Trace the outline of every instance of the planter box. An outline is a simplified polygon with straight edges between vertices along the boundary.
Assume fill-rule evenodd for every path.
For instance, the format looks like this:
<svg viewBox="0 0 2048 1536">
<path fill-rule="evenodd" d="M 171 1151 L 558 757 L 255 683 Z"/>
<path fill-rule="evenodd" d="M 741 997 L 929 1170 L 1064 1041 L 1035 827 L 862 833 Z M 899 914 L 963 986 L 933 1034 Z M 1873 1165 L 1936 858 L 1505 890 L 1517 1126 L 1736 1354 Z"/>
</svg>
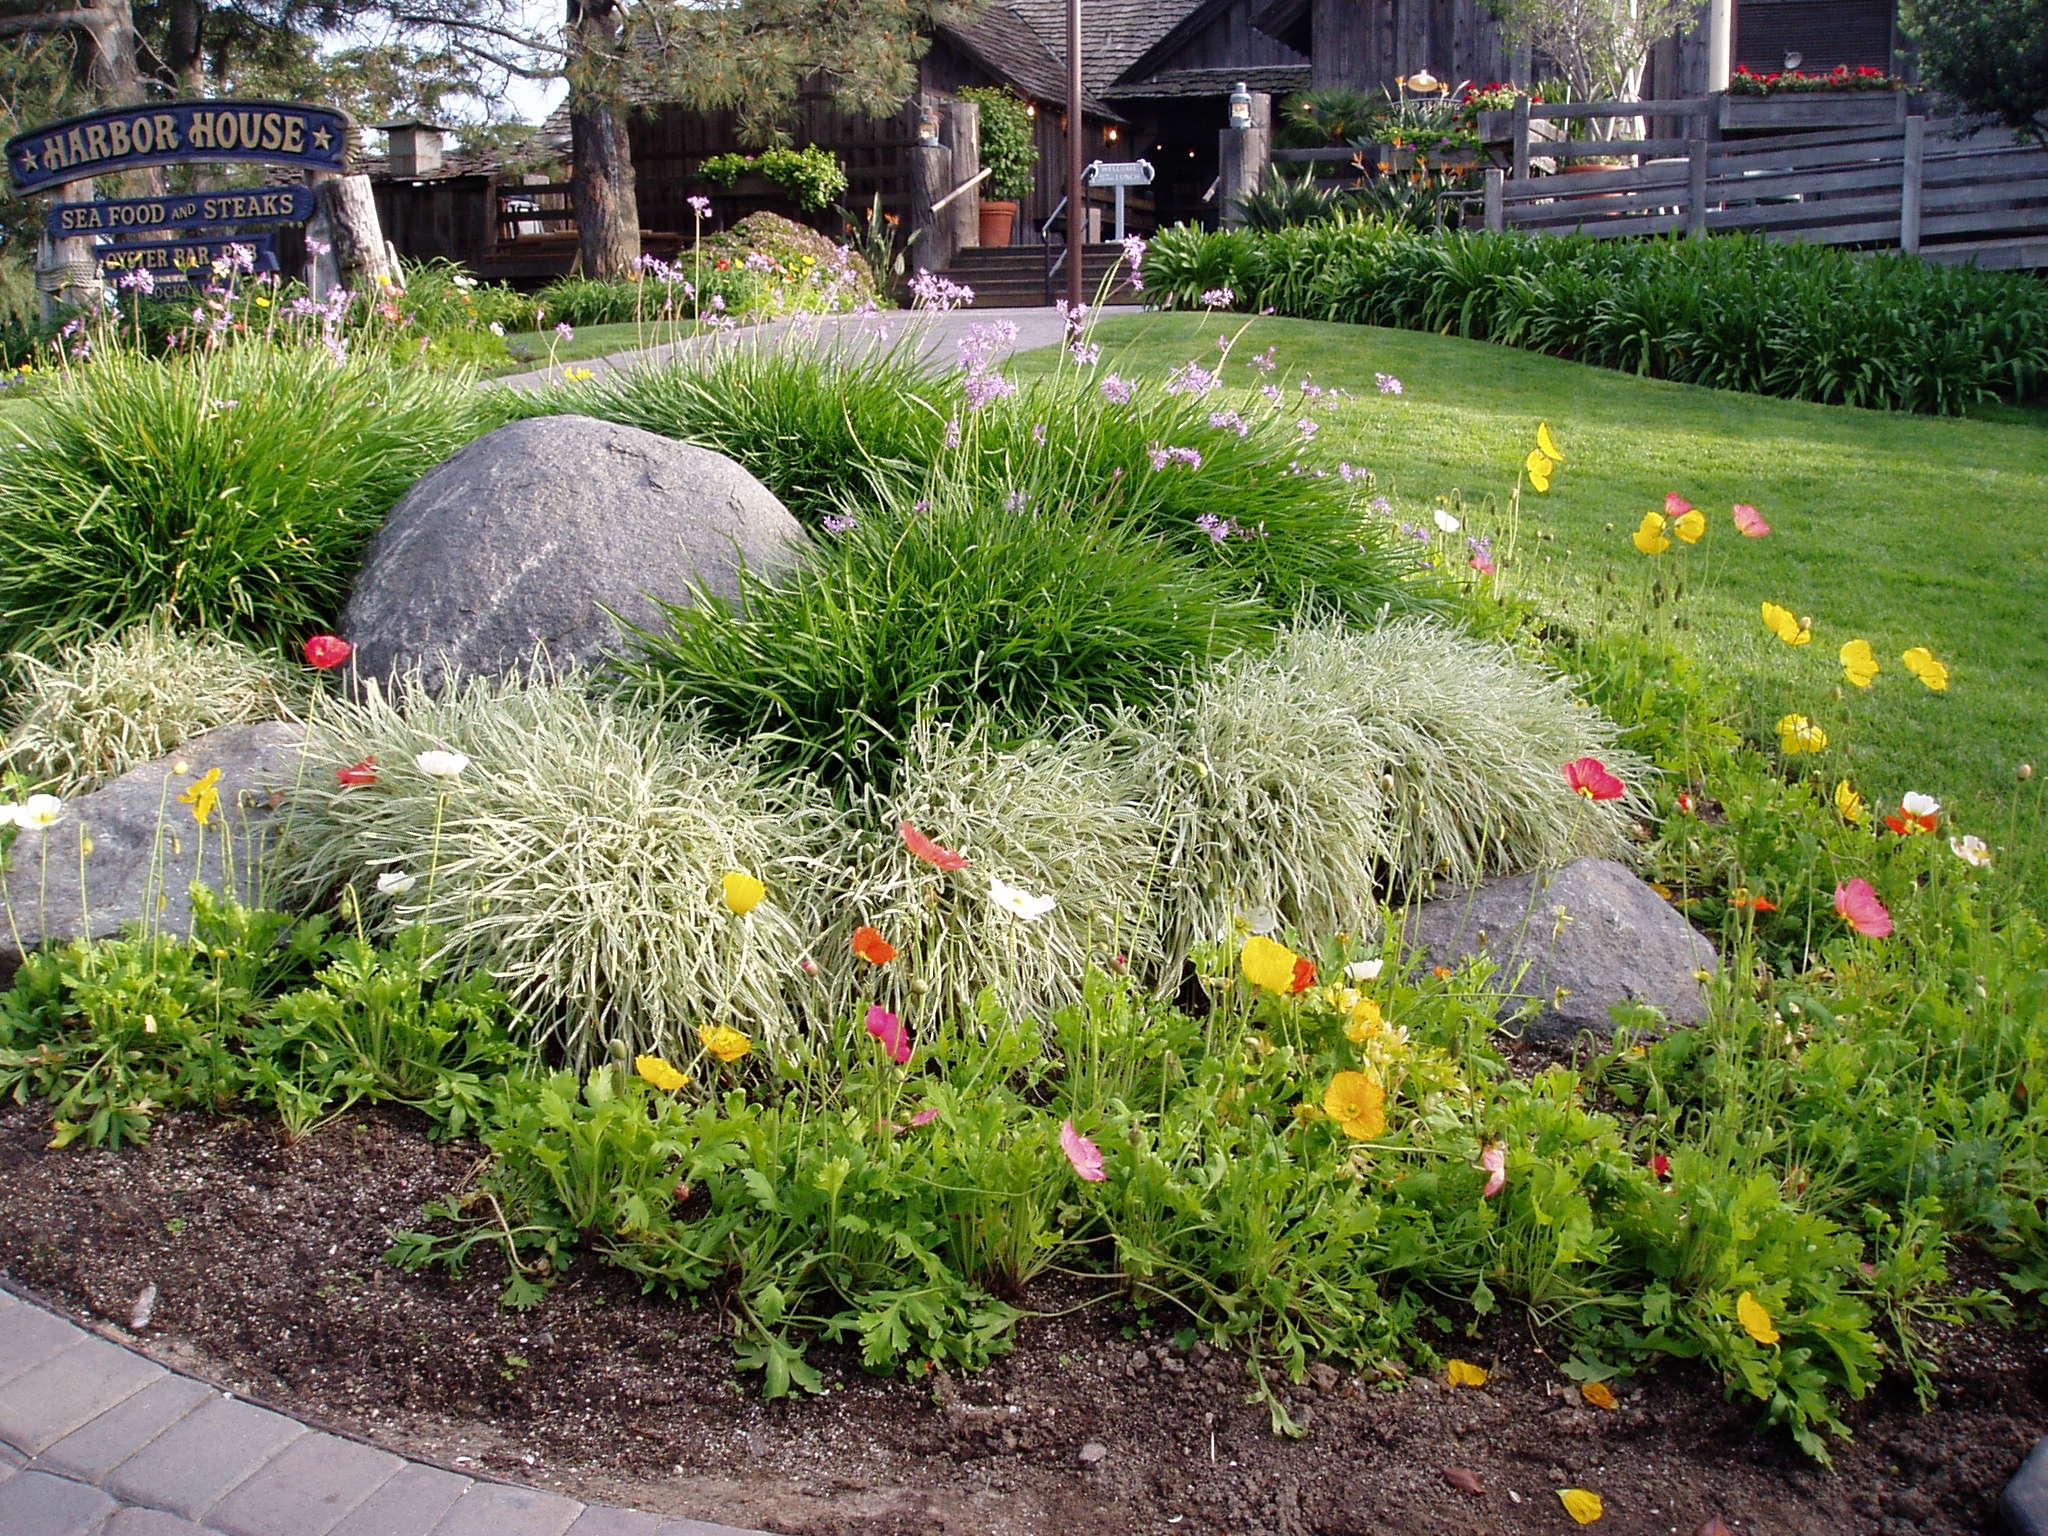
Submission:
<svg viewBox="0 0 2048 1536">
<path fill-rule="evenodd" d="M 1784 95 L 1758 97 L 1729 94 L 1721 98 L 1719 125 L 1725 130 L 1791 130 L 1870 126 L 1903 122 L 1907 114 L 1907 92 L 1892 90 L 1843 90 L 1788 93 Z"/>
</svg>

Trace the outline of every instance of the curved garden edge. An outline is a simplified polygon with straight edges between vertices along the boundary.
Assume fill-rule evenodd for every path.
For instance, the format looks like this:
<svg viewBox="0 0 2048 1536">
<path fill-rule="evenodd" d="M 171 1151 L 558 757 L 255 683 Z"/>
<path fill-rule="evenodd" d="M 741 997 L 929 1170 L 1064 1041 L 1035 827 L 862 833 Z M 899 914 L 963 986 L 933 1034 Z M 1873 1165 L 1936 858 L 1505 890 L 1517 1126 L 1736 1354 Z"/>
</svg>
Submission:
<svg viewBox="0 0 2048 1536">
<path fill-rule="evenodd" d="M 495 1262 L 454 1280 L 403 1276 L 378 1261 L 388 1229 L 470 1162 L 467 1148 L 430 1144 L 404 1112 L 359 1114 L 289 1148 L 264 1124 L 172 1115 L 149 1144 L 120 1153 L 48 1151 L 33 1112 L 0 1109 L 0 1238 L 9 1284 L 61 1300 L 78 1315 L 123 1318 L 144 1282 L 160 1286 L 148 1347 L 159 1360 L 347 1434 L 473 1475 L 537 1482 L 573 1496 L 743 1521 L 806 1536 L 876 1536 L 911 1531 L 996 1536 L 1055 1529 L 1311 1533 L 1546 1532 L 1566 1528 L 1552 1494 L 1566 1480 L 1604 1490 L 1610 1530 L 1683 1532 L 1717 1512 L 1737 1531 L 1963 1533 L 1990 1529 L 1998 1489 L 2024 1455 L 2048 1396 L 2048 1366 L 2016 1336 L 1988 1326 L 1952 1334 L 1943 1405 L 1924 1416 L 1898 1384 L 1849 1411 L 1856 1433 L 1828 1472 L 1812 1465 L 1693 1367 L 1667 1366 L 1633 1382 L 1612 1414 L 1582 1402 L 1522 1323 L 1496 1316 L 1479 1335 L 1444 1342 L 1491 1369 L 1483 1390 L 1452 1390 L 1431 1376 L 1400 1385 L 1323 1367 L 1287 1393 L 1305 1440 L 1274 1437 L 1239 1360 L 1055 1283 L 1040 1288 L 1015 1350 L 976 1375 L 877 1379 L 844 1349 L 819 1352 L 832 1391 L 769 1405 L 733 1378 L 720 1310 L 643 1298 L 628 1276 L 580 1264 L 538 1314 L 503 1311 Z M 1459 1493 L 1443 1480 L 1451 1466 L 1474 1473 L 1483 1491 Z"/>
</svg>

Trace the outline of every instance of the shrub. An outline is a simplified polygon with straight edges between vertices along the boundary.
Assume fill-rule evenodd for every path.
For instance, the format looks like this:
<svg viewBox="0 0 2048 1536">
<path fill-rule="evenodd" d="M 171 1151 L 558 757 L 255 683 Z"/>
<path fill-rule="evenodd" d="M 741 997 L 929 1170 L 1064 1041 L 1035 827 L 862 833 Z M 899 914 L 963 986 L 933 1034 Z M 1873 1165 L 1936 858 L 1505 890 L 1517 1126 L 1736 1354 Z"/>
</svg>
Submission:
<svg viewBox="0 0 2048 1536">
<path fill-rule="evenodd" d="M 1033 121 L 1023 100 L 1005 87 L 968 87 L 958 92 L 959 98 L 977 103 L 980 110 L 980 148 L 982 165 L 990 171 L 985 195 L 998 199 L 1015 200 L 1028 197 L 1034 184 L 1034 171 L 1039 158 Z"/>
<path fill-rule="evenodd" d="M 1576 702 L 1566 683 L 1439 622 L 1408 618 L 1368 632 L 1320 626 L 1289 631 L 1270 654 L 1243 656 L 1189 682 L 1155 724 L 1141 719 L 1125 726 L 1147 758 L 1153 821 L 1161 828 L 1166 955 L 1175 963 L 1196 945 L 1227 937 L 1240 921 L 1308 933 L 1374 933 L 1381 905 L 1424 893 L 1437 880 L 1460 887 L 1492 874 L 1546 866 L 1583 853 L 1617 851 L 1625 818 L 1641 806 L 1646 765 L 1615 747 L 1616 728 Z M 1595 753 L 1637 790 L 1628 800 L 1596 808 L 1567 789 L 1562 764 Z"/>
<path fill-rule="evenodd" d="M 1448 332 L 1683 382 L 1831 403 L 1946 413 L 1989 399 L 2025 401 L 2048 389 L 2048 290 L 2025 275 L 1934 265 L 1903 255 L 1863 253 L 1742 236 L 1643 241 L 1467 232 L 1431 236 L 1369 222 L 1339 221 L 1271 233 L 1168 231 L 1152 242 L 1145 265 L 1146 290 L 1170 304 L 1194 306 L 1211 286 L 1229 285 L 1244 304 L 1300 317 Z"/>
<path fill-rule="evenodd" d="M 337 364 L 318 346 L 231 345 L 156 361 L 115 350 L 64 373 L 40 402 L 32 434 L 10 426 L 16 440 L 0 490 L 0 563 L 7 572 L 0 612 L 0 648 L 44 657 L 162 612 L 176 623 L 280 647 L 332 623 L 368 538 L 409 485 L 471 437 L 481 416 L 476 391 L 463 373 L 439 374 L 361 354 Z"/>
<path fill-rule="evenodd" d="M 797 971 L 827 894 L 817 877 L 819 850 L 832 821 L 801 781 L 763 788 L 752 754 L 616 701 L 590 697 L 575 680 L 473 682 L 459 692 L 433 699 L 410 685 L 356 702 L 330 700 L 311 715 L 308 772 L 295 790 L 279 865 L 286 876 L 318 891 L 351 885 L 377 933 L 425 920 L 453 960 L 485 969 L 526 1017 L 532 1037 L 560 1059 L 589 1066 L 616 1040 L 632 1051 L 682 1052 L 695 1023 L 727 1023 L 783 1046 L 794 1032 Z M 736 869 L 766 882 L 770 898 L 742 918 L 725 907 L 721 880 Z M 432 779 L 414 764 L 418 752 L 454 749 L 470 759 L 458 780 Z M 329 770 L 375 758 L 376 783 L 349 787 Z M 376 893 L 378 874 L 413 876 L 404 892 Z"/>
<path fill-rule="evenodd" d="M 16 656 L 8 704 L 10 726 L 0 764 L 55 794 L 67 797 L 96 787 L 138 765 L 165 756 L 195 736 L 221 726 L 285 717 L 298 709 L 303 691 L 299 677 L 280 659 L 218 634 L 178 632 L 160 617 L 151 619 L 46 662 L 32 655 Z"/>
<path fill-rule="evenodd" d="M 859 808 L 868 836 L 846 851 L 845 897 L 820 954 L 827 956 L 837 1017 L 853 1017 L 878 1000 L 923 1031 L 938 1021 L 974 1018 L 984 993 L 1009 1017 L 1036 1017 L 1077 1001 L 1088 970 L 1108 971 L 1115 956 L 1148 977 L 1159 969 L 1153 881 L 1158 849 L 1137 760 L 1093 727 L 1076 725 L 1005 748 L 978 722 L 957 730 L 926 718 L 911 726 L 894 786 L 863 795 Z M 897 829 L 904 822 L 970 861 L 963 871 L 943 872 L 910 853 Z M 901 961 L 878 969 L 854 957 L 849 943 L 855 925 L 871 924 L 900 952 Z M 1054 904 L 1042 917 L 1022 921 L 993 902 L 991 876 Z"/>
<path fill-rule="evenodd" d="M 835 154 L 813 143 L 800 150 L 775 146 L 757 154 L 727 153 L 705 158 L 699 169 L 704 178 L 730 188 L 744 173 L 757 173 L 783 187 L 800 208 L 812 214 L 823 210 L 846 191 L 848 183 L 845 171 Z"/>
<path fill-rule="evenodd" d="M 963 724 L 987 714 L 999 741 L 1018 741 L 1050 723 L 1160 694 L 1188 667 L 1260 640 L 1263 614 L 1216 567 L 1167 549 L 1140 531 L 1088 512 L 1012 510 L 966 486 L 947 492 L 923 510 L 873 511 L 779 584 L 742 572 L 737 602 L 699 592 L 693 607 L 664 605 L 664 623 L 641 635 L 628 672 L 644 695 L 678 709 L 702 709 L 710 722 L 735 736 L 754 738 L 786 768 L 827 770 L 858 783 L 889 782 L 918 716 Z"/>
<path fill-rule="evenodd" d="M 1279 165 L 1269 165 L 1262 181 L 1240 201 L 1243 224 L 1254 231 L 1262 231 L 1315 223 L 1333 216 L 1342 205 L 1342 193 L 1336 187 L 1324 188 L 1318 185 L 1316 167 L 1305 167 L 1299 177 L 1290 177 Z"/>
<path fill-rule="evenodd" d="M 1918 45 L 1917 57 L 1930 84 L 1954 97 L 1967 111 L 1991 114 L 2016 134 L 2040 143 L 2048 138 L 2042 115 L 2048 112 L 2048 4 L 2041 0 L 1917 0 L 1908 7 L 1907 25 Z"/>
</svg>

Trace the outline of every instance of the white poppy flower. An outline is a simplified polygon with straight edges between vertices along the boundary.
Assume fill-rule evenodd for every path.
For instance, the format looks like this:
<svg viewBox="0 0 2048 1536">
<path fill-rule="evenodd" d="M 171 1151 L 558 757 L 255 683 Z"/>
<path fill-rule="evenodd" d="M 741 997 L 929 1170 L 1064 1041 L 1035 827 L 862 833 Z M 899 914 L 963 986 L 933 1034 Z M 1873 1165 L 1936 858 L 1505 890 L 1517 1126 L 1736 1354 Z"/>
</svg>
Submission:
<svg viewBox="0 0 2048 1536">
<path fill-rule="evenodd" d="M 1353 962 L 1347 965 L 1345 972 L 1347 979 L 1359 983 L 1369 983 L 1377 979 L 1383 971 L 1385 961 L 1381 957 Z"/>
<path fill-rule="evenodd" d="M 376 880 L 376 890 L 382 895 L 401 895 L 413 888 L 417 881 L 414 875 L 393 871 L 379 874 Z"/>
<path fill-rule="evenodd" d="M 990 881 L 990 899 L 996 905 L 1020 920 L 1034 920 L 1049 913 L 1055 905 L 1055 899 L 1049 896 L 1035 896 L 992 875 Z"/>
<path fill-rule="evenodd" d="M 424 773 L 432 777 L 450 779 L 458 778 L 469 765 L 469 758 L 461 752 L 442 750 L 429 750 L 416 754 L 415 765 Z"/>
<path fill-rule="evenodd" d="M 1941 806 L 1939 801 L 1932 797 L 1918 792 L 1907 792 L 1902 799 L 1902 809 L 1915 816 L 1924 817 L 1934 817 L 1940 812 Z"/>
<path fill-rule="evenodd" d="M 1949 841 L 1952 850 L 1958 858 L 1976 868 L 1988 867 L 1992 861 L 1991 851 L 1986 843 L 1979 837 L 1973 834 L 1967 834 L 1960 837 L 1951 837 Z"/>
<path fill-rule="evenodd" d="M 1446 534 L 1455 534 L 1461 529 L 1460 520 L 1447 510 L 1440 508 L 1433 513 L 1433 520 L 1437 528 Z"/>
<path fill-rule="evenodd" d="M 7 808 L 7 818 L 24 830 L 39 830 L 48 828 L 61 818 L 64 803 L 56 796 L 47 794 L 34 794 L 18 805 Z"/>
</svg>

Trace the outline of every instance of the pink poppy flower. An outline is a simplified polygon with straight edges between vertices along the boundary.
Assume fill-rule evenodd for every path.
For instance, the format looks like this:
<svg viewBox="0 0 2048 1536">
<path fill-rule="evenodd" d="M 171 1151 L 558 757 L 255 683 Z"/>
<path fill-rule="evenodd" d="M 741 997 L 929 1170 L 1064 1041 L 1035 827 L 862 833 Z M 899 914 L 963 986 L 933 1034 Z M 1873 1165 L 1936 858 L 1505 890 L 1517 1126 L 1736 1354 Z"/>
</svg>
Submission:
<svg viewBox="0 0 2048 1536">
<path fill-rule="evenodd" d="M 1893 933 L 1893 922 L 1890 914 L 1868 882 L 1860 878 L 1853 878 L 1838 885 L 1834 897 L 1834 908 L 1856 932 L 1866 937 L 1881 938 Z"/>
<path fill-rule="evenodd" d="M 891 1060 L 899 1066 L 908 1062 L 912 1053 L 911 1042 L 897 1015 L 875 1004 L 868 1011 L 865 1022 L 865 1030 L 880 1043 Z"/>
<path fill-rule="evenodd" d="M 920 1128 L 934 1122 L 938 1117 L 941 1111 L 936 1107 L 927 1107 L 912 1115 L 908 1121 L 909 1127 Z"/>
<path fill-rule="evenodd" d="M 1625 792 L 1625 785 L 1611 773 L 1599 759 L 1587 755 L 1564 765 L 1563 771 L 1568 786 L 1573 792 L 1595 801 L 1607 801 L 1621 798 Z"/>
<path fill-rule="evenodd" d="M 352 765 L 335 770 L 337 778 L 342 785 L 350 787 L 361 787 L 375 784 L 379 780 L 375 756 L 371 755 Z"/>
<path fill-rule="evenodd" d="M 908 850 L 916 857 L 944 871 L 958 871 L 968 868 L 968 861 L 964 856 L 933 841 L 907 822 L 899 822 L 899 833 Z"/>
<path fill-rule="evenodd" d="M 1091 1182 L 1105 1181 L 1106 1175 L 1103 1170 L 1103 1155 L 1095 1143 L 1078 1132 L 1071 1118 L 1063 1121 L 1059 1138 L 1061 1147 L 1079 1178 Z"/>
<path fill-rule="evenodd" d="M 1678 518 L 1692 511 L 1692 504 L 1676 493 L 1667 493 L 1665 504 L 1666 515 L 1672 518 Z"/>
<path fill-rule="evenodd" d="M 1501 1192 L 1507 1181 L 1504 1143 L 1490 1141 L 1482 1150 L 1478 1164 L 1489 1176 L 1482 1193 L 1482 1199 L 1491 1199 Z"/>
<path fill-rule="evenodd" d="M 1760 538 L 1768 535 L 1771 531 L 1770 525 L 1764 520 L 1753 505 L 1739 503 L 1732 505 L 1732 515 L 1735 527 L 1745 537 Z"/>
<path fill-rule="evenodd" d="M 345 663 L 353 653 L 353 645 L 340 637 L 325 633 L 312 636 L 304 644 L 305 659 L 310 666 L 320 670 L 330 670 Z"/>
</svg>

